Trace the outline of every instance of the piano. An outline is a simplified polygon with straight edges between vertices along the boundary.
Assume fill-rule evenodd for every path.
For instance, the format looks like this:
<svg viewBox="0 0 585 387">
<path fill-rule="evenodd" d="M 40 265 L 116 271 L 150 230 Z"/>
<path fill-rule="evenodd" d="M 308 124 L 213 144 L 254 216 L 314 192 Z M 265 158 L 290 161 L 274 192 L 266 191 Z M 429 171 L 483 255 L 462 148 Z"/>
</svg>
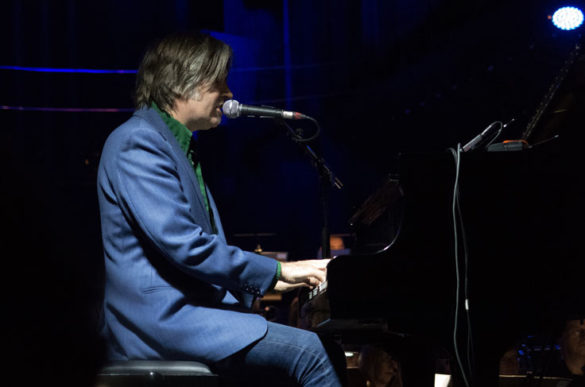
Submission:
<svg viewBox="0 0 585 387">
<path fill-rule="evenodd" d="M 391 342 L 402 356 L 404 386 L 433 386 L 435 353 L 444 349 L 450 354 L 454 385 L 494 386 L 498 384 L 498 366 L 501 355 L 523 335 L 539 331 L 556 332 L 565 319 L 585 315 L 585 243 L 585 213 L 581 148 L 576 136 L 585 124 L 585 59 L 578 44 L 521 137 L 521 148 L 495 147 L 462 153 L 445 152 L 399 155 L 398 175 L 390 177 L 364 204 L 352 218 L 356 241 L 351 254 L 335 257 L 328 266 L 327 281 L 318 288 L 300 295 L 301 315 L 309 329 L 338 337 L 345 343 Z M 458 201 L 454 203 L 455 179 L 458 183 Z"/>
</svg>

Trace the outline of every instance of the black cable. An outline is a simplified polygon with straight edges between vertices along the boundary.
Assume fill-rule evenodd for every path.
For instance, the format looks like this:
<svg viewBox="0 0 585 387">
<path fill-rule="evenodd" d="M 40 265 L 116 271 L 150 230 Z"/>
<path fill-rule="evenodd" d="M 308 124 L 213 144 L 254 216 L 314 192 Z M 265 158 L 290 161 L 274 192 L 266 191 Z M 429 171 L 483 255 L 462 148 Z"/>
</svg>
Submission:
<svg viewBox="0 0 585 387">
<path fill-rule="evenodd" d="M 457 187 L 457 210 L 461 233 L 461 237 L 464 254 L 464 295 L 467 329 L 467 339 L 466 354 L 468 370 L 472 374 L 473 354 L 472 326 L 471 322 L 469 288 L 469 270 L 468 247 L 465 231 L 460 203 L 459 187 Z"/>
<path fill-rule="evenodd" d="M 307 119 L 314 123 L 316 127 L 316 130 L 314 134 L 307 138 L 304 138 L 300 135 L 284 120 L 278 120 L 288 131 L 290 136 L 292 140 L 298 143 L 304 143 L 312 141 L 317 138 L 320 134 L 321 129 L 319 123 L 313 118 L 309 116 L 305 116 L 305 119 Z"/>
<path fill-rule="evenodd" d="M 486 148 L 492 144 L 501 134 L 502 133 L 505 126 L 501 121 L 496 121 L 489 125 L 491 126 L 492 125 L 499 124 L 499 128 L 498 130 L 490 141 L 486 144 L 484 148 Z M 510 121 L 511 122 L 514 120 Z"/>
<path fill-rule="evenodd" d="M 461 146 L 458 142 L 456 150 L 449 148 L 455 159 L 455 179 L 453 191 L 452 209 L 454 238 L 454 253 L 455 261 L 456 283 L 456 289 L 455 310 L 453 336 L 453 343 L 455 355 L 465 386 L 469 387 L 469 383 L 467 379 L 467 372 L 462 363 L 458 348 L 457 335 L 459 315 L 460 293 L 460 281 L 459 258 L 459 239 L 457 223 L 457 209 L 459 186 L 460 159 L 461 153 Z"/>
</svg>

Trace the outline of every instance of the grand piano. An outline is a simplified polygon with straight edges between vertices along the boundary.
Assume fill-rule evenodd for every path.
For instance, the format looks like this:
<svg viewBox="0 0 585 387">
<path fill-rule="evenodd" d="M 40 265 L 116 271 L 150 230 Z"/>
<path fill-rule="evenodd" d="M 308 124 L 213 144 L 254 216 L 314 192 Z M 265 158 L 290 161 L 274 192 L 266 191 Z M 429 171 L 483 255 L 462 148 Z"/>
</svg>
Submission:
<svg viewBox="0 0 585 387">
<path fill-rule="evenodd" d="M 388 342 L 402 357 L 405 386 L 432 386 L 436 355 L 441 349 L 450 353 L 454 385 L 497 386 L 499 358 L 523 335 L 539 332 L 556 333 L 565 320 L 585 315 L 585 250 L 582 242 L 585 216 L 581 145 L 578 141 L 579 130 L 585 125 L 585 57 L 577 45 L 518 141 L 483 146 L 468 152 L 444 152 L 400 155 L 397 175 L 391 177 L 368 199 L 351 220 L 357 238 L 351 254 L 335 257 L 328 266 L 327 281 L 318 288 L 301 295 L 301 314 L 309 328 L 321 333 L 334 335 L 346 343 Z M 458 184 L 455 202 L 454 197 L 456 179 Z"/>
</svg>

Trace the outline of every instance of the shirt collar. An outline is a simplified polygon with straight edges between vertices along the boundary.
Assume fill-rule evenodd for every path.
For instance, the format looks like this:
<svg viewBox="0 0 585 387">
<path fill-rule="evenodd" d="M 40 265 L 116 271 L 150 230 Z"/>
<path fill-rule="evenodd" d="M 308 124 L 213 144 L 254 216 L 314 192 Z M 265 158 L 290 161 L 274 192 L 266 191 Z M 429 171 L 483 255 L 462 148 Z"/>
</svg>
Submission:
<svg viewBox="0 0 585 387">
<path fill-rule="evenodd" d="M 195 134 L 188 129 L 188 128 L 165 111 L 159 108 L 156 103 L 152 102 L 151 106 L 161 117 L 165 123 L 171 131 L 179 144 L 182 150 L 187 154 L 189 150 L 192 139 L 195 137 Z"/>
</svg>

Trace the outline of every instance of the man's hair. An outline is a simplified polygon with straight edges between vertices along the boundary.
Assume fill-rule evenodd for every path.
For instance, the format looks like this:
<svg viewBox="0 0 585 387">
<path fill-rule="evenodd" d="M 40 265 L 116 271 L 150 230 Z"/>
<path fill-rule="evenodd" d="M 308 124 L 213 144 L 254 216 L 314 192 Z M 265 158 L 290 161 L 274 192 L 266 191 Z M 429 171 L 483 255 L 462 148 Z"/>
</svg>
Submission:
<svg viewBox="0 0 585 387">
<path fill-rule="evenodd" d="M 138 71 L 136 86 L 135 103 L 137 108 L 148 107 L 154 102 L 160 109 L 168 111 L 173 108 L 176 99 L 181 99 L 197 97 L 198 87 L 202 86 L 206 87 L 225 80 L 231 65 L 232 51 L 227 44 L 206 34 L 200 33 L 181 33 L 168 36 L 156 42 L 147 50 L 143 58 Z"/>
</svg>

